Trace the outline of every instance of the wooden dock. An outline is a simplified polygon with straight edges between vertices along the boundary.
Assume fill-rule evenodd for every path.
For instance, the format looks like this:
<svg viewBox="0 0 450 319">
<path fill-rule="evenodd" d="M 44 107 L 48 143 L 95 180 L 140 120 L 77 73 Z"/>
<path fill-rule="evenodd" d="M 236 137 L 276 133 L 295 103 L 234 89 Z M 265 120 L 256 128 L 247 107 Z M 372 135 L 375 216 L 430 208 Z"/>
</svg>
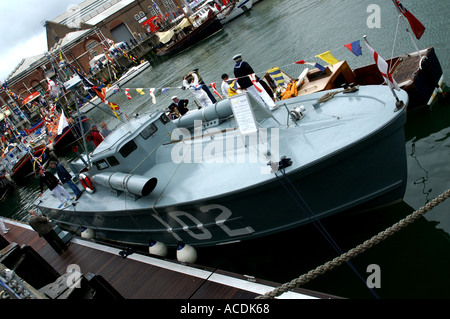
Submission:
<svg viewBox="0 0 450 319">
<path fill-rule="evenodd" d="M 68 265 L 77 265 L 82 274 L 90 273 L 102 276 L 123 298 L 128 299 L 252 299 L 273 289 L 280 284 L 196 265 L 187 265 L 179 262 L 137 253 L 130 254 L 125 258 L 119 255 L 120 249 L 104 245 L 80 238 L 72 238 L 68 250 L 58 255 L 44 239 L 39 237 L 37 233 L 27 224 L 9 220 L 5 220 L 5 224 L 11 230 L 2 237 L 10 243 L 29 246 L 46 261 L 61 275 L 67 274 Z M 281 299 L 315 299 L 320 298 L 331 299 L 336 297 L 303 289 L 296 289 L 277 297 Z"/>
</svg>

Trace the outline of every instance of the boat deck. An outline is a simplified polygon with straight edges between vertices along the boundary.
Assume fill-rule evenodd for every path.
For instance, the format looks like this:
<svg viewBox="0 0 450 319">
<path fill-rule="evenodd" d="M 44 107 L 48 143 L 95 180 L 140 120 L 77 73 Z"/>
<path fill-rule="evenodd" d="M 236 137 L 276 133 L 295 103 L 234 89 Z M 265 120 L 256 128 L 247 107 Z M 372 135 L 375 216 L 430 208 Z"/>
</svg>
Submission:
<svg viewBox="0 0 450 319">
<path fill-rule="evenodd" d="M 5 219 L 5 224 L 11 230 L 2 237 L 10 243 L 16 243 L 21 246 L 26 245 L 31 247 L 61 275 L 65 274 L 68 266 L 74 264 L 78 265 L 82 274 L 92 273 L 101 276 L 126 299 L 253 299 L 258 296 L 274 289 L 279 284 L 241 275 L 237 275 L 216 269 L 212 269 L 196 265 L 186 265 L 175 261 L 134 253 L 124 258 L 119 255 L 120 249 L 107 246 L 84 239 L 72 238 L 68 250 L 59 255 L 52 249 L 50 245 L 26 224 Z M 295 289 L 294 291 L 285 293 L 278 298 L 282 299 L 297 299 L 336 298 L 332 296 L 303 289 Z"/>
</svg>

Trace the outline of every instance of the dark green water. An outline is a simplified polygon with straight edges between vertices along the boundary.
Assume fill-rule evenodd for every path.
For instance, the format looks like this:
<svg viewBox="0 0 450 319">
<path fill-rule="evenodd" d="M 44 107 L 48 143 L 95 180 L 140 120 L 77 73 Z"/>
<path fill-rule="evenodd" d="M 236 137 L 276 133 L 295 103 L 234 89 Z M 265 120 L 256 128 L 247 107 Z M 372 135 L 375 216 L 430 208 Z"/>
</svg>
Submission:
<svg viewBox="0 0 450 319">
<path fill-rule="evenodd" d="M 182 76 L 196 68 L 207 83 L 215 82 L 220 89 L 221 73 L 233 74 L 233 55 L 240 53 L 250 63 L 257 74 L 261 75 L 272 66 L 278 66 L 293 76 L 298 76 L 305 67 L 292 63 L 301 59 L 322 63 L 316 55 L 328 50 L 339 60 L 346 59 L 351 67 L 355 68 L 373 62 L 362 43 L 363 56 L 355 56 L 343 46 L 366 35 L 374 49 L 384 58 L 415 51 L 414 45 L 401 24 L 393 47 L 398 15 L 391 1 L 355 0 L 304 1 L 282 0 L 265 0 L 255 4 L 249 16 L 244 15 L 226 25 L 222 31 L 198 45 L 168 60 L 152 62 L 152 67 L 124 86 L 131 88 L 156 88 L 157 105 L 153 105 L 148 94 L 140 95 L 131 90 L 132 100 L 128 101 L 122 92 L 108 99 L 120 105 L 122 112 L 130 115 L 168 107 L 172 95 L 193 100 L 191 93 L 174 88 L 181 85 Z M 381 272 L 381 288 L 373 289 L 380 298 L 450 298 L 450 247 L 449 243 L 450 223 L 450 200 L 446 200 L 415 223 L 351 261 L 361 279 L 345 264 L 305 285 L 306 288 L 349 298 L 376 298 L 365 286 L 365 279 L 370 275 L 366 268 L 372 264 L 379 265 Z M 406 146 L 408 158 L 408 184 L 403 202 L 369 213 L 347 212 L 322 221 L 343 252 L 363 242 L 426 204 L 450 187 L 450 102 L 443 100 L 430 110 L 410 112 L 405 130 L 407 139 Z M 337 253 L 312 224 L 289 232 L 229 246 L 199 249 L 199 264 L 279 282 L 286 282 L 334 258 Z M 416 42 L 420 49 L 433 45 L 446 76 L 450 71 L 450 67 L 447 18 L 450 12 L 447 1 L 417 1 L 405 0 L 401 2 L 427 27 L 423 38 Z M 18 189 L 1 206 L 1 215 L 26 222 L 27 211 L 38 192 L 36 180 Z M 380 5 L 381 28 L 367 27 L 368 7 L 372 4 Z M 93 110 L 87 114 L 95 122 L 106 121 L 111 129 L 119 124 L 117 120 L 98 110 Z M 74 158 L 71 153 L 62 155 L 62 161 Z M 162 87 L 173 87 L 165 94 L 161 94 Z"/>
</svg>

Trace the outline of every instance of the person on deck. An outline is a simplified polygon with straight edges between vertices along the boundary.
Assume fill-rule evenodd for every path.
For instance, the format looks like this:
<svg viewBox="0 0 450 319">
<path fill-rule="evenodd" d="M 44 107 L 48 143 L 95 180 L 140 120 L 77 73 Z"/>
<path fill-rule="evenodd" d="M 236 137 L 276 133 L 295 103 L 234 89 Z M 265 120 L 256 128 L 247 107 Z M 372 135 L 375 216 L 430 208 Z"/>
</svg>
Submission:
<svg viewBox="0 0 450 319">
<path fill-rule="evenodd" d="M 103 138 L 99 131 L 98 132 L 97 126 L 96 124 L 92 124 L 91 127 L 91 132 L 89 136 L 87 136 L 87 140 L 93 142 L 96 148 L 103 140 Z"/>
<path fill-rule="evenodd" d="M 42 196 L 44 185 L 45 184 L 58 199 L 66 206 L 71 198 L 70 194 L 61 186 L 61 183 L 51 172 L 45 171 L 41 168 L 39 170 L 40 179 L 39 177 L 40 187 L 40 191 L 39 196 Z"/>
<path fill-rule="evenodd" d="M 63 184 L 67 184 L 72 190 L 76 196 L 75 200 L 77 200 L 81 197 L 82 193 L 72 180 L 72 176 L 66 169 L 62 164 L 55 161 L 50 161 L 49 166 L 55 169 L 60 180 Z"/>
<path fill-rule="evenodd" d="M 184 87 L 191 90 L 195 97 L 199 102 L 202 107 L 206 107 L 213 104 L 211 100 L 206 93 L 202 88 L 203 84 L 199 84 L 198 77 L 195 73 L 190 73 L 190 74 L 184 77 L 183 84 Z"/>
<path fill-rule="evenodd" d="M 221 78 L 222 78 L 221 90 L 224 97 L 228 98 L 229 96 L 229 92 L 230 84 L 229 86 L 230 80 L 228 74 L 222 74 Z"/>
<path fill-rule="evenodd" d="M 242 90 L 246 90 L 256 99 L 261 102 L 268 107 L 273 107 L 276 105 L 271 98 L 264 89 L 259 90 L 253 83 L 249 76 L 255 73 L 250 65 L 242 59 L 242 55 L 240 54 L 233 56 L 235 63 L 234 70 L 234 74 L 237 79 L 239 85 Z"/>
<path fill-rule="evenodd" d="M 181 116 L 187 113 L 189 110 L 187 107 L 187 106 L 189 102 L 187 99 L 183 99 L 179 100 L 177 96 L 174 96 L 172 97 L 173 103 L 168 107 L 171 112 L 178 111 L 178 112 Z"/>
<path fill-rule="evenodd" d="M 211 101 L 214 104 L 218 102 L 212 93 L 209 89 L 208 87 L 204 82 L 201 76 L 199 75 L 198 70 L 199 69 L 194 69 L 192 73 L 197 75 L 198 77 L 198 81 L 201 86 L 202 84 L 202 88 L 208 96 Z"/>
<path fill-rule="evenodd" d="M 105 138 L 112 132 L 108 129 L 106 122 L 105 124 L 105 122 L 101 122 L 100 125 L 102 130 L 100 131 L 102 132 L 100 132 L 104 139 Z"/>
</svg>

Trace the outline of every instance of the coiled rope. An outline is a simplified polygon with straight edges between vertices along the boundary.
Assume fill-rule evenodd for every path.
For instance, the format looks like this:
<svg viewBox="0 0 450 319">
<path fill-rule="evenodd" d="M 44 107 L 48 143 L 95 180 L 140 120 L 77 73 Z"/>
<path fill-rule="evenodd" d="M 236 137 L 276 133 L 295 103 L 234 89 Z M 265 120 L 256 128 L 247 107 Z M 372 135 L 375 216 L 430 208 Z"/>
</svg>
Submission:
<svg viewBox="0 0 450 319">
<path fill-rule="evenodd" d="M 312 280 L 330 270 L 334 269 L 350 259 L 355 257 L 360 254 L 373 247 L 382 241 L 386 239 L 415 221 L 420 217 L 450 197 L 450 189 L 449 189 L 431 201 L 421 208 L 390 227 L 374 236 L 370 239 L 343 254 L 328 262 L 289 282 L 282 285 L 271 291 L 256 297 L 256 299 L 272 299 L 280 295 Z"/>
</svg>

